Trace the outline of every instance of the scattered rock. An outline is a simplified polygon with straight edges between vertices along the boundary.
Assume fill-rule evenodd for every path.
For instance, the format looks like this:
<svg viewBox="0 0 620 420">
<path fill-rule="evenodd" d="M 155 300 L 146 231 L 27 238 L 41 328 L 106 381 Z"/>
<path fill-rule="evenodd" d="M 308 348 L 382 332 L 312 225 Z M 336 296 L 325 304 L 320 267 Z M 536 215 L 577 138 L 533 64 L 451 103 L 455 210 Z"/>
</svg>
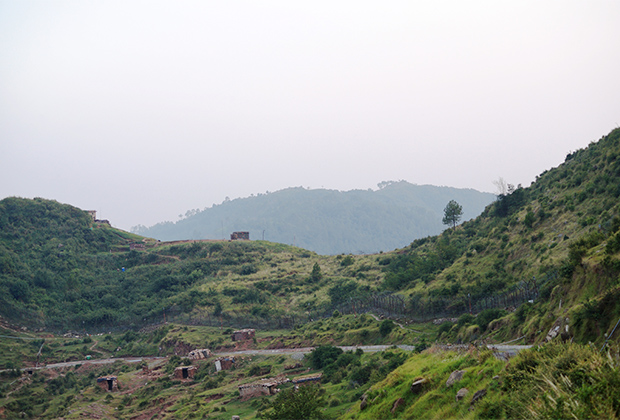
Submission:
<svg viewBox="0 0 620 420">
<path fill-rule="evenodd" d="M 364 410 L 367 406 L 368 405 L 367 398 L 367 394 L 363 394 L 361 398 L 360 409 L 360 410 Z"/>
<path fill-rule="evenodd" d="M 415 394 L 418 394 L 422 392 L 425 387 L 429 384 L 429 380 L 426 378 L 423 377 L 419 378 L 415 378 L 410 388 L 411 392 Z"/>
<path fill-rule="evenodd" d="M 404 404 L 404 400 L 402 398 L 398 398 L 394 403 L 392 408 L 391 411 L 394 414 L 397 410 L 400 407 Z"/>
<path fill-rule="evenodd" d="M 456 396 L 456 400 L 457 402 L 463 399 L 469 392 L 470 391 L 466 388 L 462 388 L 457 392 Z"/>
<path fill-rule="evenodd" d="M 551 341 L 558 336 L 560 336 L 561 340 L 565 342 L 570 339 L 569 328 L 570 319 L 568 318 L 561 317 L 556 320 L 545 338 L 545 342 Z"/>
<path fill-rule="evenodd" d="M 461 370 L 456 371 L 452 372 L 450 376 L 446 382 L 446 387 L 451 387 L 454 383 L 459 382 L 462 378 L 465 371 Z"/>
<path fill-rule="evenodd" d="M 240 416 L 236 415 L 233 415 L 232 418 L 232 420 L 240 420 Z"/>
<path fill-rule="evenodd" d="M 470 404 L 473 405 L 476 403 L 486 395 L 486 389 L 482 389 L 482 390 L 477 391 L 473 396 L 471 401 Z"/>
</svg>

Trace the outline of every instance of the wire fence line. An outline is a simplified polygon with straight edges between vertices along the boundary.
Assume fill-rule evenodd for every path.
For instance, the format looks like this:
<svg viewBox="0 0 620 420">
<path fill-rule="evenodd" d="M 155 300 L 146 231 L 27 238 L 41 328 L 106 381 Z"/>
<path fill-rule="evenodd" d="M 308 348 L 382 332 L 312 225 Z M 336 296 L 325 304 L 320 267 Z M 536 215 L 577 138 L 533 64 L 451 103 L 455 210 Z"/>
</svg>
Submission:
<svg viewBox="0 0 620 420">
<path fill-rule="evenodd" d="M 336 310 L 341 314 L 361 314 L 371 312 L 382 317 L 407 322 L 423 322 L 443 318 L 454 318 L 467 313 L 474 315 L 486 309 L 501 308 L 515 308 L 528 301 L 535 301 L 541 297 L 541 291 L 544 285 L 558 278 L 558 271 L 553 271 L 538 279 L 534 277 L 526 281 L 522 281 L 509 291 L 476 298 L 468 296 L 451 297 L 443 296 L 429 297 L 424 300 L 407 300 L 400 295 L 392 293 L 381 293 L 360 297 L 354 297 L 319 311 L 307 312 L 303 314 L 277 315 L 251 315 L 246 312 L 230 310 L 216 315 L 212 313 L 189 313 L 183 308 L 176 305 L 166 308 L 161 314 L 146 316 L 124 316 L 122 322 L 86 326 L 82 328 L 68 327 L 77 334 L 108 332 L 156 328 L 168 322 L 224 328 L 292 329 L 299 325 L 315 320 L 330 317 Z M 21 317 L 24 325 L 31 325 L 36 332 L 38 326 L 40 330 L 56 331 L 67 331 L 68 325 L 48 325 L 44 328 L 25 312 Z"/>
<path fill-rule="evenodd" d="M 372 312 L 384 317 L 416 322 L 428 321 L 434 319 L 456 317 L 468 313 L 477 314 L 486 309 L 499 308 L 503 309 L 516 308 L 526 302 L 532 302 L 540 298 L 540 291 L 544 285 L 558 278 L 558 271 L 553 271 L 538 279 L 534 277 L 530 280 L 522 281 L 511 290 L 506 292 L 490 294 L 476 299 L 470 296 L 448 297 L 430 297 L 425 300 L 412 301 L 408 304 L 402 296 L 390 293 L 376 294 L 364 297 L 353 298 L 334 306 L 324 313 L 315 315 L 317 318 L 329 316 L 336 310 L 342 314 L 357 314 Z"/>
</svg>

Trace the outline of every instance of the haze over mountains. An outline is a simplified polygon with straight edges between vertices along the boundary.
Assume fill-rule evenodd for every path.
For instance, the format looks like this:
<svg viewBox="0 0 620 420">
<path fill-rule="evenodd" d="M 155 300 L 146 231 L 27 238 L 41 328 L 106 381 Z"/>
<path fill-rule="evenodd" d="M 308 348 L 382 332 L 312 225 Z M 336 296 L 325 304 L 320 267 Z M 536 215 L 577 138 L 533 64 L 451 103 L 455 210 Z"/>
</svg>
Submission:
<svg viewBox="0 0 620 420">
<path fill-rule="evenodd" d="M 251 240 L 261 239 L 295 245 L 321 254 L 360 253 L 373 253 L 392 250 L 409 244 L 412 240 L 440 233 L 446 227 L 442 224 L 443 210 L 450 200 L 456 200 L 463 208 L 463 222 L 477 216 L 495 199 L 495 195 L 474 190 L 411 184 L 405 181 L 379 183 L 379 189 L 341 191 L 322 189 L 289 188 L 271 193 L 225 201 L 202 211 L 187 211 L 186 217 L 176 222 L 162 222 L 150 227 L 136 226 L 131 230 L 141 235 L 163 240 L 200 239 L 227 239 L 232 231 L 249 231 Z"/>
</svg>

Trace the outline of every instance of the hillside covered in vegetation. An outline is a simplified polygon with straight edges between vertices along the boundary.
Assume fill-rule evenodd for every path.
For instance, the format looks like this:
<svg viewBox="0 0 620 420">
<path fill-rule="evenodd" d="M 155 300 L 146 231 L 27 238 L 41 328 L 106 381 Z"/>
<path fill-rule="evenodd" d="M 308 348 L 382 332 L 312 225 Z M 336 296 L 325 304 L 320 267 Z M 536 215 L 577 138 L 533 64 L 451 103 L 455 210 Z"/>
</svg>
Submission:
<svg viewBox="0 0 620 420">
<path fill-rule="evenodd" d="M 563 309 L 590 308 L 599 304 L 600 294 L 612 290 L 618 277 L 620 169 L 618 129 L 586 148 L 570 154 L 561 166 L 542 173 L 530 187 L 510 187 L 478 217 L 436 236 L 415 240 L 405 249 L 374 255 L 321 256 L 303 249 L 261 241 L 210 241 L 158 242 L 93 222 L 86 213 L 70 206 L 42 199 L 7 198 L 0 202 L 0 284 L 3 316 L 41 327 L 59 329 L 75 327 L 98 328 L 135 325 L 158 321 L 165 316 L 184 316 L 186 321 L 215 322 L 220 316 L 237 326 L 250 326 L 254 323 L 298 323 L 330 312 L 344 302 L 392 292 L 405 302 L 398 315 L 405 317 L 425 311 L 427 318 L 440 313 L 458 317 L 480 302 L 511 292 L 527 283 L 534 285 L 539 306 L 563 298 Z M 599 322 L 613 322 L 608 310 Z M 541 325 L 532 325 L 528 333 L 539 332 Z"/>
<path fill-rule="evenodd" d="M 463 220 L 468 220 L 477 216 L 494 198 L 493 194 L 479 192 L 474 190 L 411 184 L 405 181 L 380 183 L 378 190 L 362 190 L 342 191 L 319 189 L 292 188 L 245 198 L 230 200 L 203 210 L 188 211 L 183 219 L 176 222 L 163 222 L 148 228 L 141 225 L 131 230 L 136 233 L 162 240 L 200 239 L 226 239 L 231 231 L 249 231 L 251 239 L 266 239 L 270 241 L 291 244 L 322 254 L 366 254 L 392 250 L 403 247 L 414 239 L 438 234 L 443 230 L 442 219 L 444 207 L 448 201 L 454 199 L 463 206 Z"/>
<path fill-rule="evenodd" d="M 95 223 L 85 211 L 49 200 L 10 198 L 0 200 L 0 366 L 5 369 L 0 382 L 0 417 L 199 418 L 288 418 L 286 408 L 301 405 L 310 418 L 620 418 L 619 377 L 620 263 L 620 132 L 619 128 L 586 148 L 568 154 L 564 163 L 541 174 L 530 187 L 505 185 L 505 190 L 478 217 L 397 250 L 380 254 L 323 256 L 297 247 L 262 241 L 195 241 L 161 242 Z M 291 382 L 282 382 L 280 394 L 247 400 L 241 398 L 239 386 L 284 376 L 294 378 L 322 373 L 321 385 L 296 393 Z M 293 352 L 256 355 L 237 353 L 238 361 L 230 371 L 217 372 L 212 359 L 192 361 L 181 358 L 194 348 L 209 348 L 222 355 L 235 350 L 297 349 L 316 346 L 305 358 Z M 79 361 L 94 355 L 97 359 L 124 356 L 168 356 L 136 366 L 119 361 L 107 366 L 88 365 L 45 370 L 22 378 L 16 368 L 43 362 Z M 507 342 L 535 345 L 505 363 L 505 353 L 482 346 Z M 116 375 L 120 393 L 103 391 L 94 381 L 98 375 Z M 256 337 L 241 344 L 230 339 L 234 328 L 258 328 Z M 379 351 L 345 350 L 334 345 L 408 345 Z M 173 377 L 176 366 L 196 366 L 193 380 Z M 68 336 L 48 334 L 73 330 Z M 454 373 L 461 378 L 449 382 Z"/>
</svg>

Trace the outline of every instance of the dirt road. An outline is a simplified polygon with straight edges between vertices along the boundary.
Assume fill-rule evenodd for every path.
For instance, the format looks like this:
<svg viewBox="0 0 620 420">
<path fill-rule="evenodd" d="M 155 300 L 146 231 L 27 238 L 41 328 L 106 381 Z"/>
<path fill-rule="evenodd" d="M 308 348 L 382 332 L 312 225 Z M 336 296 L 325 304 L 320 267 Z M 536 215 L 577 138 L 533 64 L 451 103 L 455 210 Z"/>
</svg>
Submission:
<svg viewBox="0 0 620 420">
<path fill-rule="evenodd" d="M 95 359 L 56 363 L 35 367 L 22 368 L 23 371 L 50 368 L 61 368 L 79 365 L 92 364 L 96 365 L 113 363 L 119 360 L 129 363 L 138 363 L 143 361 L 148 363 L 152 363 L 167 360 L 167 357 L 125 357 L 121 358 Z M 261 349 L 213 353 L 217 357 L 225 356 L 248 355 L 299 355 L 301 359 L 304 355 L 310 353 L 315 347 L 304 347 L 306 348 L 265 349 Z M 379 352 L 394 347 L 407 351 L 413 351 L 416 346 L 402 345 L 370 345 L 366 346 L 337 346 L 346 351 L 353 351 L 360 349 L 366 352 Z M 487 347 L 505 358 L 513 357 L 521 350 L 533 347 L 529 345 L 488 345 Z M 468 348 L 468 345 L 456 345 L 452 346 L 444 346 L 448 350 L 453 349 Z"/>
</svg>

